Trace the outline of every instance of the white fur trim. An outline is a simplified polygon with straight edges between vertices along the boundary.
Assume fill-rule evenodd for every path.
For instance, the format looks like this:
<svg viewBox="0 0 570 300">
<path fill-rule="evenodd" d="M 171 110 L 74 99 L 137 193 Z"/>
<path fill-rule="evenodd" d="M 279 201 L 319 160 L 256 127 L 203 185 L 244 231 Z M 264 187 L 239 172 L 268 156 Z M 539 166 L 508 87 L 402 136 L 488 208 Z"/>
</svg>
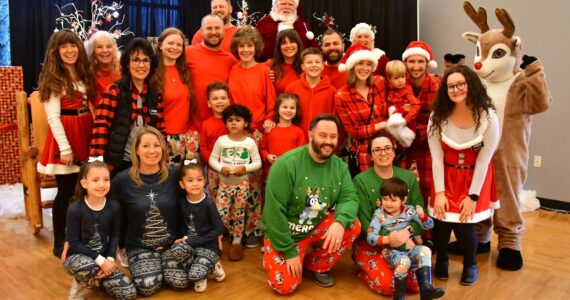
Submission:
<svg viewBox="0 0 570 300">
<path fill-rule="evenodd" d="M 273 0 L 272 3 L 273 6 L 275 7 L 280 0 Z M 301 0 L 294 0 L 295 8 L 297 8 L 299 4 L 299 1 Z"/>
<path fill-rule="evenodd" d="M 358 31 L 363 30 L 367 31 L 369 35 L 370 35 L 373 42 L 374 43 L 375 36 L 370 25 L 366 23 L 358 23 L 351 29 L 350 34 L 350 39 L 351 43 L 354 43 L 355 36 L 357 35 Z"/>
<path fill-rule="evenodd" d="M 496 210 L 496 209 L 500 209 L 500 201 L 498 200 L 496 201 L 491 201 L 490 204 L 490 208 Z"/>
<path fill-rule="evenodd" d="M 467 221 L 467 223 L 477 223 L 484 220 L 488 219 L 491 215 L 492 210 L 491 209 L 488 209 L 483 211 L 474 214 L 472 219 Z M 460 213 L 458 213 L 446 212 L 445 220 L 440 220 L 442 221 L 454 223 L 461 223 L 460 218 Z M 432 206 L 428 207 L 428 213 L 431 217 L 435 219 L 435 214 L 433 208 Z"/>
<path fill-rule="evenodd" d="M 396 107 L 394 106 L 390 106 L 388 109 L 389 114 L 390 116 L 396 111 Z"/>
<path fill-rule="evenodd" d="M 47 164 L 47 166 L 42 165 L 39 161 L 37 164 L 37 171 L 40 173 L 52 175 L 63 175 L 67 174 L 78 173 L 80 168 L 80 167 L 75 165 L 69 166 L 58 164 Z"/>
<path fill-rule="evenodd" d="M 280 32 L 284 30 L 290 29 L 294 29 L 294 26 L 292 24 L 288 24 L 284 22 L 280 22 L 279 24 L 278 22 L 278 32 Z"/>
<path fill-rule="evenodd" d="M 484 111 L 480 117 L 480 123 L 479 127 L 476 132 L 477 136 L 473 140 L 460 144 L 448 138 L 445 132 L 446 132 L 447 124 L 442 125 L 441 133 L 441 140 L 446 144 L 452 148 L 456 150 L 463 150 L 471 147 L 483 141 L 484 135 L 487 130 L 489 123 L 487 119 L 487 115 Z"/>
<path fill-rule="evenodd" d="M 378 56 L 373 52 L 369 50 L 360 50 L 355 52 L 350 55 L 346 62 L 346 66 L 347 70 L 352 69 L 357 62 L 364 60 L 368 60 L 372 62 L 373 64 L 373 70 L 376 70 L 378 63 L 378 61 L 380 57 Z"/>
<path fill-rule="evenodd" d="M 372 48 L 372 52 L 379 57 L 377 58 L 379 59 L 386 54 L 385 53 L 383 50 L 382 50 L 378 48 L 374 48 L 373 50 Z"/>
<path fill-rule="evenodd" d="M 345 72 L 347 71 L 347 67 L 346 64 L 341 64 L 343 63 L 339 64 L 338 69 L 339 72 Z"/>
<path fill-rule="evenodd" d="M 311 31 L 307 31 L 306 34 L 306 38 L 309 40 L 313 40 L 314 38 L 314 33 Z"/>
<path fill-rule="evenodd" d="M 429 60 L 428 67 L 429 68 L 432 70 L 436 69 L 438 65 L 436 61 L 435 60 L 431 60 L 430 62 Z"/>
<path fill-rule="evenodd" d="M 410 56 L 414 55 L 418 55 L 422 56 L 427 59 L 426 60 L 430 61 L 432 59 L 429 54 L 429 52 L 422 48 L 418 47 L 412 47 L 414 48 L 409 48 L 404 51 L 402 55 L 402 60 L 404 61 Z"/>
</svg>

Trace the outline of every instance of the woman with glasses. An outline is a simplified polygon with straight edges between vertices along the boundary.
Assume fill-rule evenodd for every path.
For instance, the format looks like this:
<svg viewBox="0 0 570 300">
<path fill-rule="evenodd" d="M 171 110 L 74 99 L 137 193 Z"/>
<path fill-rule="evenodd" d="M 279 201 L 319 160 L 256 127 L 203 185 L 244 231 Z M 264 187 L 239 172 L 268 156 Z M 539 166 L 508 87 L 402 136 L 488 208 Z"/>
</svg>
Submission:
<svg viewBox="0 0 570 300">
<path fill-rule="evenodd" d="M 144 38 L 134 38 L 124 49 L 120 58 L 122 77 L 104 92 L 100 103 L 95 112 L 95 122 L 93 127 L 90 151 L 90 157 L 103 156 L 106 163 L 110 164 L 113 169 L 112 175 L 131 166 L 131 142 L 138 129 L 146 125 L 156 127 L 165 137 L 165 128 L 163 116 L 163 102 L 161 93 L 154 85 L 148 83 L 157 66 L 157 61 L 150 43 Z"/>
<path fill-rule="evenodd" d="M 380 187 L 385 180 L 394 177 L 402 179 L 408 185 L 408 192 L 406 204 L 414 207 L 419 204 L 423 209 L 424 201 L 416 178 L 412 172 L 393 165 L 395 156 L 396 144 L 394 139 L 382 131 L 373 134 L 368 143 L 368 153 L 371 157 L 373 166 L 356 176 L 353 181 L 360 201 L 358 215 L 363 229 L 360 236 L 353 244 L 353 259 L 361 269 L 358 275 L 372 290 L 380 294 L 389 295 L 393 294 L 392 286 L 393 268 L 389 267 L 383 256 L 381 247 L 369 245 L 366 240 L 367 230 L 372 219 L 374 212 L 381 204 Z M 420 225 L 412 222 L 411 226 L 399 231 L 395 231 L 390 234 L 390 247 L 397 247 L 401 246 L 414 237 L 416 242 L 420 242 L 419 238 L 423 232 Z M 412 280 L 412 276 L 408 276 L 408 289 L 416 292 L 419 291 L 418 284 Z"/>
<path fill-rule="evenodd" d="M 485 220 L 491 216 L 491 208 L 498 208 L 494 176 L 491 160 L 499 140 L 499 124 L 497 115 L 484 86 L 475 72 L 464 66 L 457 66 L 449 69 L 444 75 L 434 102 L 433 109 L 428 125 L 428 141 L 432 158 L 433 180 L 434 184 L 429 201 L 428 214 L 434 218 L 433 240 L 436 253 L 435 276 L 442 280 L 448 280 L 448 243 L 452 229 L 463 249 L 463 270 L 460 283 L 464 285 L 473 285 L 477 278 L 476 250 L 477 242 L 475 223 Z"/>
</svg>

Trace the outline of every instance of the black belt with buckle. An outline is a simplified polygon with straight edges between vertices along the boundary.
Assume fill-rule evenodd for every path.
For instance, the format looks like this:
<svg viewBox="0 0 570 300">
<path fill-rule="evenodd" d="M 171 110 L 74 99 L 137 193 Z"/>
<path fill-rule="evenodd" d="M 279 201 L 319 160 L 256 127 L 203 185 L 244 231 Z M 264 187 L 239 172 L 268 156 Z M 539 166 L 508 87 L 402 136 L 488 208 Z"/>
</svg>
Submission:
<svg viewBox="0 0 570 300">
<path fill-rule="evenodd" d="M 89 109 L 86 107 L 81 107 L 83 108 L 75 109 L 61 109 L 61 115 L 70 116 L 80 116 L 89 113 Z"/>
<path fill-rule="evenodd" d="M 446 166 L 458 169 L 474 169 L 475 167 L 475 165 L 457 165 L 446 163 L 444 163 Z"/>
</svg>

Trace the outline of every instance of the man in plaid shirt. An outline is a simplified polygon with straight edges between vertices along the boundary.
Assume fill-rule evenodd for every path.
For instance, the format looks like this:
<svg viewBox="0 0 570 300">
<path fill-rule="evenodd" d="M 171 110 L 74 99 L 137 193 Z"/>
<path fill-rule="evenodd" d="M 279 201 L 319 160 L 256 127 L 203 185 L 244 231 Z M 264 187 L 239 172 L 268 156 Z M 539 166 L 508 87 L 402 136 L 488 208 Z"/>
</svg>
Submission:
<svg viewBox="0 0 570 300">
<path fill-rule="evenodd" d="M 427 126 L 431 110 L 432 103 L 436 92 L 439 87 L 440 79 L 434 75 L 427 72 L 428 66 L 431 70 L 437 68 L 437 64 L 433 59 L 433 55 L 427 43 L 420 41 L 411 41 L 402 56 L 408 72 L 407 80 L 412 86 L 414 94 L 421 104 L 420 111 L 416 119 L 416 137 L 413 143 L 408 149 L 406 154 L 405 167 L 410 167 L 417 166 L 417 172 L 416 176 L 419 176 L 419 184 L 423 197 L 427 202 L 432 186 L 432 169 L 431 156 L 427 141 Z"/>
</svg>

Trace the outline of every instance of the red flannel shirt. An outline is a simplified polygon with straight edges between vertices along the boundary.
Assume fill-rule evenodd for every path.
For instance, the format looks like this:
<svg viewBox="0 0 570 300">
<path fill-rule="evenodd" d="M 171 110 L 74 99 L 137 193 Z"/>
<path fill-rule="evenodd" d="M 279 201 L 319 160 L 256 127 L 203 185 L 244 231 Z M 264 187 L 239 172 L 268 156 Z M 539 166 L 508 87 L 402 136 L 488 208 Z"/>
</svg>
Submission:
<svg viewBox="0 0 570 300">
<path fill-rule="evenodd" d="M 417 129 L 416 130 L 416 137 L 412 145 L 407 149 L 405 163 L 402 167 L 409 168 L 412 163 L 416 162 L 419 179 L 419 184 L 423 197 L 427 202 L 433 184 L 431 156 L 427 140 L 427 125 L 431 111 L 431 107 L 440 83 L 440 78 L 432 74 L 426 74 L 419 90 L 414 90 L 414 94 L 421 104 L 421 108 L 416 120 Z"/>
<path fill-rule="evenodd" d="M 110 131 L 115 115 L 115 111 L 119 103 L 118 98 L 121 93 L 117 84 L 112 84 L 104 93 L 98 106 L 95 112 L 95 120 L 92 131 L 92 138 L 90 148 L 90 157 L 104 155 L 107 147 Z M 146 104 L 147 86 L 146 80 L 140 93 L 131 81 L 130 85 L 132 109 L 131 120 L 131 129 L 138 116 L 137 101 L 139 93 L 143 100 L 142 113 L 145 125 L 150 123 L 150 115 Z M 158 99 L 156 124 L 157 129 L 162 133 L 164 138 L 166 136 L 163 109 L 163 103 L 162 96 L 159 91 L 157 94 Z"/>
<path fill-rule="evenodd" d="M 375 133 L 374 124 L 387 120 L 387 114 L 385 81 L 383 77 L 375 76 L 375 87 L 369 87 L 368 95 L 365 99 L 353 86 L 347 85 L 337 91 L 334 97 L 335 101 L 336 113 L 340 118 L 344 128 L 352 140 L 351 151 L 358 153 L 360 169 L 362 171 L 373 165 L 368 150 L 368 139 Z M 372 115 L 368 124 L 372 101 L 374 101 L 374 106 Z"/>
</svg>

